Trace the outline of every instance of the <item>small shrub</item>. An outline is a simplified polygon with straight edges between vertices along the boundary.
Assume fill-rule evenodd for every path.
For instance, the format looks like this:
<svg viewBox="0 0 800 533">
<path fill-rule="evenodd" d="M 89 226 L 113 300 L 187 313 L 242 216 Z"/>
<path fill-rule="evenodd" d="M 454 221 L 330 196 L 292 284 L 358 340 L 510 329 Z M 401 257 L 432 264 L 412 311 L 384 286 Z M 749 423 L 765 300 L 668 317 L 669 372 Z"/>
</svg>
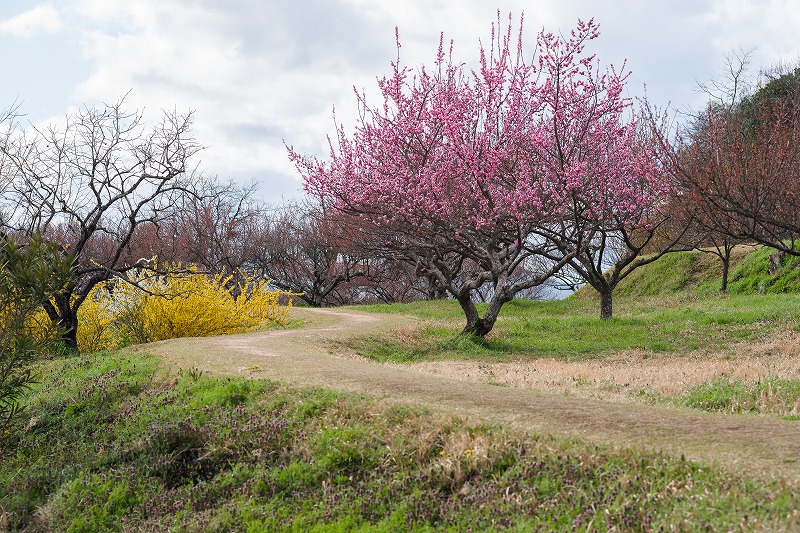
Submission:
<svg viewBox="0 0 800 533">
<path fill-rule="evenodd" d="M 94 288 L 79 309 L 78 313 L 79 327 L 77 331 L 77 338 L 79 349 L 84 353 L 101 351 L 115 348 L 120 346 L 120 331 L 114 327 L 116 318 L 111 301 L 112 296 L 108 294 L 110 285 L 106 283 L 101 283 Z"/>
<path fill-rule="evenodd" d="M 37 313 L 40 307 L 50 296 L 64 286 L 69 278 L 72 259 L 67 255 L 62 255 L 56 247 L 39 236 L 34 236 L 23 247 L 0 233 L 0 445 L 5 445 L 14 434 L 13 428 L 21 418 L 23 407 L 21 403 L 22 396 L 35 380 L 32 364 L 44 350 L 48 336 L 40 334 L 37 325 Z"/>
</svg>

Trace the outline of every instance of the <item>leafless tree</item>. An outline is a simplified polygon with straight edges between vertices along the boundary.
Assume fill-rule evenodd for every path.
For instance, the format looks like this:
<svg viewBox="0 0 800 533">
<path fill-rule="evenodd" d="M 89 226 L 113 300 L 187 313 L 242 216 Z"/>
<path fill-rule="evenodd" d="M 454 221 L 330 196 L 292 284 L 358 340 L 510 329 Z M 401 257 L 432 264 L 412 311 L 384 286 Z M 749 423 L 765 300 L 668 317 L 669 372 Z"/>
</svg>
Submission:
<svg viewBox="0 0 800 533">
<path fill-rule="evenodd" d="M 275 208 L 264 216 L 260 225 L 260 236 L 256 244 L 261 252 L 256 261 L 257 269 L 276 286 L 284 290 L 302 293 L 301 299 L 313 306 L 336 305 L 353 302 L 338 290 L 354 279 L 363 278 L 369 274 L 370 263 L 347 246 L 353 240 L 345 234 L 355 229 L 338 215 L 326 212 L 322 206 L 311 199 L 304 202 L 286 203 Z"/>
<path fill-rule="evenodd" d="M 762 73 L 755 83 L 747 75 L 748 54 L 727 57 L 727 74 L 721 81 L 702 87 L 712 100 L 705 109 L 693 116 L 685 128 L 676 135 L 674 141 L 660 140 L 666 155 L 664 165 L 681 191 L 681 199 L 696 216 L 696 220 L 714 246 L 714 253 L 720 256 L 725 271 L 732 246 L 739 242 L 755 242 L 772 247 L 783 253 L 800 255 L 796 245 L 800 230 L 800 198 L 798 194 L 800 179 L 800 67 L 781 65 Z"/>
<path fill-rule="evenodd" d="M 77 349 L 78 310 L 93 288 L 100 282 L 125 273 L 140 264 L 130 245 L 139 231 L 162 224 L 172 211 L 171 207 L 182 201 L 194 176 L 190 163 L 193 155 L 201 148 L 191 136 L 192 113 L 182 114 L 175 111 L 165 112 L 158 123 L 148 126 L 139 111 L 126 111 L 124 97 L 113 104 L 86 108 L 66 116 L 63 123 L 41 127 L 26 123 L 15 107 L 0 116 L 0 176 L 11 183 L 9 194 L 2 196 L 0 210 L 5 213 L 2 223 L 5 229 L 32 234 L 38 232 L 58 242 L 75 257 L 71 278 L 66 287 L 43 305 L 49 317 L 63 328 L 63 340 L 68 347 Z"/>
<path fill-rule="evenodd" d="M 239 187 L 232 183 L 222 183 L 214 178 L 202 178 L 191 184 L 189 194 L 182 195 L 174 205 L 170 207 L 169 213 L 159 225 L 152 224 L 135 234 L 132 246 L 135 255 L 142 257 L 157 256 L 159 263 L 191 265 L 204 272 L 215 274 L 221 273 L 234 274 L 243 270 L 252 270 L 263 207 L 254 197 L 255 186 Z"/>
<path fill-rule="evenodd" d="M 697 90 L 707 95 L 712 105 L 727 110 L 731 109 L 740 102 L 743 97 L 751 93 L 753 84 L 753 80 L 749 73 L 749 67 L 755 49 L 745 50 L 740 48 L 725 55 L 720 75 L 716 78 L 706 81 L 696 80 Z"/>
</svg>

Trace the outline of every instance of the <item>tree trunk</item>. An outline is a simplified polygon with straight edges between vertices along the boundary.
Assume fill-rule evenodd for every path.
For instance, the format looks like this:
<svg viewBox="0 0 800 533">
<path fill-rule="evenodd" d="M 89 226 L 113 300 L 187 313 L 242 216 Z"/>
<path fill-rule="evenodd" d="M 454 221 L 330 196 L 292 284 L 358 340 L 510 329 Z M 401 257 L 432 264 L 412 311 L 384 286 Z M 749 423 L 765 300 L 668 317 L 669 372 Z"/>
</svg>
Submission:
<svg viewBox="0 0 800 533">
<path fill-rule="evenodd" d="M 439 283 L 435 276 L 426 276 L 427 284 L 427 300 L 439 300 L 447 298 L 447 291 Z"/>
<path fill-rule="evenodd" d="M 513 299 L 507 292 L 496 289 L 494 294 L 488 306 L 483 318 L 485 333 L 481 336 L 488 334 L 493 328 L 503 305 Z"/>
<path fill-rule="evenodd" d="M 781 267 L 782 262 L 785 256 L 785 252 L 781 250 L 777 250 L 769 255 L 769 274 L 775 274 Z"/>
<path fill-rule="evenodd" d="M 478 337 L 483 337 L 491 331 L 493 325 L 488 325 L 482 318 L 478 318 L 476 322 L 471 325 L 469 324 L 463 329 L 460 335 L 474 335 Z"/>
<path fill-rule="evenodd" d="M 467 324 L 462 331 L 461 335 L 474 335 L 483 337 L 492 331 L 503 305 L 512 299 L 507 293 L 500 291 L 496 291 L 494 296 L 490 302 L 483 317 L 479 316 L 475 305 L 472 301 L 469 292 L 462 302 L 462 296 L 459 296 L 459 301 L 465 313 L 467 320 Z"/>
<path fill-rule="evenodd" d="M 722 273 L 722 280 L 721 285 L 720 292 L 724 293 L 727 292 L 729 272 L 730 260 L 730 252 L 727 252 L 722 259 L 722 267 L 723 265 Z"/>
<path fill-rule="evenodd" d="M 599 290 L 600 296 L 600 319 L 608 319 L 612 317 L 613 312 L 612 289 L 604 288 Z"/>
<path fill-rule="evenodd" d="M 65 347 L 76 352 L 78 351 L 77 336 L 78 321 L 77 314 L 77 310 L 73 310 L 71 306 L 72 292 L 65 292 L 57 294 L 53 297 L 54 305 L 50 304 L 49 302 L 45 304 L 45 309 L 51 321 L 61 329 L 61 339 Z"/>
<path fill-rule="evenodd" d="M 472 300 L 469 291 L 468 291 L 457 294 L 457 299 L 465 314 L 466 321 L 466 325 L 461 334 L 477 334 L 478 336 L 477 330 L 482 329 L 482 324 L 479 326 L 482 321 L 479 316 L 475 304 Z"/>
<path fill-rule="evenodd" d="M 62 320 L 62 324 L 63 330 L 61 339 L 65 347 L 73 351 L 78 352 L 79 350 L 77 342 L 77 333 L 78 323 L 77 316 L 71 316 L 66 320 Z"/>
</svg>

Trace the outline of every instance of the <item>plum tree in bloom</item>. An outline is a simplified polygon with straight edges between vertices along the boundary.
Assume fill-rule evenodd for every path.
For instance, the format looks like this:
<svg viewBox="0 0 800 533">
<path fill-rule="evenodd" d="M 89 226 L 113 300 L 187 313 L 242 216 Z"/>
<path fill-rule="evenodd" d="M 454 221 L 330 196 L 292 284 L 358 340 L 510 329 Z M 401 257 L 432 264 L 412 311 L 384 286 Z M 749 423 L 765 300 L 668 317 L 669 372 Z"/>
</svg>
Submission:
<svg viewBox="0 0 800 533">
<path fill-rule="evenodd" d="M 452 60 L 452 42 L 447 54 L 442 40 L 433 66 L 415 71 L 394 61 L 391 75 L 378 80 L 384 103 L 371 108 L 364 94 L 359 94 L 360 120 L 351 136 L 341 126 L 326 160 L 304 157 L 289 147 L 289 154 L 302 175 L 307 190 L 326 199 L 334 208 L 359 218 L 385 249 L 415 259 L 419 274 L 432 275 L 460 304 L 468 320 L 464 332 L 483 336 L 491 330 L 503 305 L 521 291 L 541 284 L 577 256 L 591 236 L 585 227 L 572 222 L 579 206 L 593 213 L 611 212 L 624 217 L 652 199 L 629 183 L 630 174 L 651 170 L 626 143 L 633 128 L 622 120 L 629 103 L 622 95 L 625 77 L 613 71 L 602 72 L 594 57 L 583 52 L 586 43 L 599 35 L 596 23 L 579 21 L 569 38 L 542 32 L 537 36 L 537 55 L 526 61 L 523 51 L 523 23 L 514 39 L 511 17 L 505 31 L 493 24 L 489 50 L 481 46 L 478 70 L 469 71 Z M 491 288 L 486 313 L 480 316 L 473 301 L 474 292 L 488 284 Z"/>
<path fill-rule="evenodd" d="M 552 169 L 550 174 L 563 190 L 569 191 L 569 207 L 567 216 L 544 228 L 543 233 L 565 251 L 578 250 L 561 276 L 573 277 L 573 284 L 587 283 L 597 291 L 600 301 L 600 318 L 610 318 L 613 313 L 612 296 L 617 285 L 637 268 L 654 261 L 670 251 L 692 248 L 680 244 L 690 221 L 676 221 L 673 213 L 667 209 L 672 192 L 671 184 L 659 162 L 657 147 L 650 135 L 649 126 L 644 119 L 623 121 L 621 114 L 625 107 L 601 109 L 597 102 L 587 99 L 590 107 L 573 117 L 591 117 L 597 114 L 605 116 L 609 124 L 592 135 L 589 127 L 577 129 L 578 135 L 567 137 L 555 133 L 550 141 L 556 148 L 545 165 Z M 562 130 L 557 124 L 551 129 L 554 133 Z"/>
<path fill-rule="evenodd" d="M 594 56 L 583 55 L 586 42 L 599 36 L 595 25 L 590 21 L 587 25 L 579 24 L 571 39 L 565 41 L 548 34 L 539 37 L 540 63 L 545 74 L 542 85 L 543 102 L 536 117 L 539 135 L 528 154 L 562 204 L 562 212 L 535 231 L 537 236 L 555 244 L 564 256 L 571 255 L 567 268 L 558 275 L 572 277 L 573 285 L 588 283 L 600 294 L 600 318 L 612 317 L 612 294 L 617 284 L 635 269 L 656 259 L 674 247 L 682 231 L 660 241 L 656 253 L 642 258 L 642 252 L 654 245 L 668 217 L 662 208 L 671 193 L 670 183 L 660 165 L 655 143 L 650 134 L 650 124 L 634 112 L 631 100 L 623 95 L 629 72 L 611 67 L 604 71 Z"/>
</svg>

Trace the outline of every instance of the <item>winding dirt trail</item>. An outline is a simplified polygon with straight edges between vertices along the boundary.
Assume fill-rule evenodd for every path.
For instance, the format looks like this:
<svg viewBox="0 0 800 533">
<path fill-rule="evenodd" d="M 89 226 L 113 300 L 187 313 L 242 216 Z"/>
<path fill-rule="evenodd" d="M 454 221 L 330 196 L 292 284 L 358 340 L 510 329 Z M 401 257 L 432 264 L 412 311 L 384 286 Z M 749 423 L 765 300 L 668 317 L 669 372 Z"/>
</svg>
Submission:
<svg viewBox="0 0 800 533">
<path fill-rule="evenodd" d="M 372 334 L 416 321 L 408 316 L 369 314 L 349 310 L 293 309 L 293 316 L 307 323 L 302 329 L 271 331 L 219 337 L 175 339 L 141 346 L 137 350 L 155 353 L 175 366 L 185 368 L 195 367 L 219 375 L 246 375 L 277 380 L 302 386 L 316 386 L 368 394 L 390 401 L 421 404 L 470 419 L 509 424 L 527 431 L 579 437 L 598 443 L 663 451 L 692 458 L 718 461 L 723 465 L 758 475 L 777 476 L 800 483 L 800 422 L 745 415 L 726 415 L 665 407 L 573 397 L 518 388 L 455 379 L 398 365 L 379 364 L 344 352 L 336 353 L 332 341 Z"/>
</svg>

